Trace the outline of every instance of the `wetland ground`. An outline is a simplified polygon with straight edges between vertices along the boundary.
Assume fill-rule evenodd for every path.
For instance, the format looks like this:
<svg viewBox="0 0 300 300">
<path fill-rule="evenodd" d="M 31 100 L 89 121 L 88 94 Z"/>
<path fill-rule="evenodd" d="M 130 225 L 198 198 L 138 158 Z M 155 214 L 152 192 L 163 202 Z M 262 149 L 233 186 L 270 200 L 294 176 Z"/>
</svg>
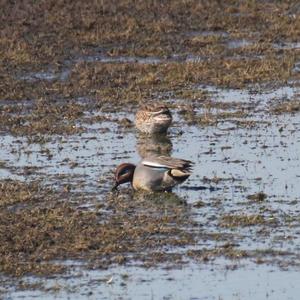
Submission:
<svg viewBox="0 0 300 300">
<path fill-rule="evenodd" d="M 1 1 L 0 22 L 0 299 L 30 298 L 139 299 L 298 299 L 300 258 L 300 156 L 300 7 L 298 1 L 84 1 Z M 124 161 L 137 162 L 140 156 L 154 152 L 190 159 L 196 163 L 191 178 L 172 193 L 151 194 L 135 193 L 126 185 L 118 195 L 110 192 L 115 166 Z M 135 111 L 142 102 L 162 102 L 170 107 L 175 118 L 168 137 L 149 137 L 138 134 L 133 124 Z"/>
</svg>

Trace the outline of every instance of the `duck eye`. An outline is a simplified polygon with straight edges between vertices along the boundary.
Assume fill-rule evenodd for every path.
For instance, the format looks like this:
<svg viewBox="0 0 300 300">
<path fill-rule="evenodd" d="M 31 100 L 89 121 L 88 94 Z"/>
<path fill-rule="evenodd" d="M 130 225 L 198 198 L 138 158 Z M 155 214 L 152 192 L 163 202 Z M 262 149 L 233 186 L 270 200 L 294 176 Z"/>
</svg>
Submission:
<svg viewBox="0 0 300 300">
<path fill-rule="evenodd" d="M 128 169 L 124 169 L 119 172 L 119 176 L 121 176 L 125 175 L 129 173 L 129 170 Z"/>
</svg>

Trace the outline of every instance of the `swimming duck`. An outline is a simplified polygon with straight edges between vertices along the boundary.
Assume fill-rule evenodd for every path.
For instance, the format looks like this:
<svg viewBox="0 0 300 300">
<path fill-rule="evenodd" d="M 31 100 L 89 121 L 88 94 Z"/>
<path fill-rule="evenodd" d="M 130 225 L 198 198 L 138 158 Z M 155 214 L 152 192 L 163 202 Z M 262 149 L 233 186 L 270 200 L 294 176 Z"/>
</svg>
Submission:
<svg viewBox="0 0 300 300">
<path fill-rule="evenodd" d="M 119 185 L 130 181 L 134 190 L 144 190 L 149 192 L 160 191 L 170 191 L 175 186 L 185 181 L 191 174 L 193 162 L 183 159 L 174 158 L 166 156 L 153 156 L 151 157 L 147 157 L 143 159 L 136 165 L 129 163 L 123 163 L 116 168 L 115 175 L 115 184 L 112 190 L 116 190 Z"/>
<path fill-rule="evenodd" d="M 172 117 L 170 112 L 168 108 L 164 105 L 155 104 L 151 105 L 147 104 L 149 105 L 144 105 L 140 107 L 136 114 L 135 122 L 137 129 L 144 133 L 151 134 L 162 133 L 166 133 L 168 128 L 172 121 Z"/>
</svg>

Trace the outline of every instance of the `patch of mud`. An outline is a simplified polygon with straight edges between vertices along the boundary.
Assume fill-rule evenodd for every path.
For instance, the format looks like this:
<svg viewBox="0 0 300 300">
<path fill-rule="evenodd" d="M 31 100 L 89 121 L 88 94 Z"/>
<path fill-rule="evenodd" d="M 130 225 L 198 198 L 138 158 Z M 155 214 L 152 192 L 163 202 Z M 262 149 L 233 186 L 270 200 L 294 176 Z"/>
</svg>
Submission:
<svg viewBox="0 0 300 300">
<path fill-rule="evenodd" d="M 159 195 L 152 200 L 147 197 L 140 197 L 108 195 L 105 202 L 92 211 L 87 211 L 73 207 L 68 203 L 72 196 L 67 188 L 60 194 L 48 190 L 45 194 L 40 186 L 25 185 L 21 191 L 16 182 L 2 182 L 2 191 L 7 184 L 12 191 L 8 194 L 8 188 L 5 189 L 5 197 L 2 203 L 1 227 L 1 272 L 19 276 L 24 274 L 47 275 L 60 272 L 65 269 L 63 265 L 52 263 L 53 260 L 76 259 L 92 259 L 94 268 L 106 268 L 111 264 L 123 264 L 133 259 L 151 265 L 161 262 L 173 261 L 173 254 L 160 251 L 165 248 L 172 248 L 194 243 L 194 237 L 184 229 L 192 219 L 187 216 L 189 212 L 183 204 L 176 205 L 176 198 L 168 194 L 169 200 L 163 195 Z M 16 205 L 26 203 L 26 204 L 16 210 Z M 177 263 L 181 256 L 178 254 L 176 258 Z"/>
<path fill-rule="evenodd" d="M 289 101 L 284 101 L 280 103 L 279 103 L 272 108 L 272 112 L 277 113 L 275 114 L 290 113 L 294 113 L 299 112 L 300 108 L 300 101 L 298 100 L 287 100 Z"/>
<path fill-rule="evenodd" d="M 231 3 L 188 1 L 151 2 L 99 1 L 89 5 L 67 1 L 61 5 L 54 1 L 23 3 L 6 1 L 1 15 L 0 62 L 1 83 L 0 92 L 0 207 L 0 260 L 1 280 L 5 283 L 0 291 L 5 297 L 60 296 L 73 292 L 83 298 L 95 295 L 96 291 L 106 296 L 110 287 L 116 287 L 115 295 L 130 299 L 140 293 L 142 297 L 149 298 L 144 288 L 151 282 L 156 298 L 188 298 L 198 294 L 199 282 L 203 282 L 206 295 L 216 298 L 251 298 L 248 294 L 263 298 L 274 290 L 283 298 L 295 296 L 293 287 L 279 284 L 297 282 L 293 270 L 299 270 L 299 192 L 297 188 L 299 176 L 299 71 L 297 4 L 280 1 Z M 115 166 L 126 161 L 135 163 L 148 153 L 165 154 L 189 159 L 195 162 L 193 174 L 186 183 L 169 194 L 146 195 L 132 192 L 127 185 L 121 188 L 119 194 L 110 194 Z M 134 126 L 134 113 L 141 102 L 163 102 L 169 105 L 175 118 L 167 136 L 163 138 L 144 137 L 136 133 Z M 243 285 L 235 284 L 227 295 L 214 285 L 223 273 L 236 280 L 248 279 Z M 278 274 L 270 282 L 271 289 L 259 289 L 259 284 L 268 280 L 272 274 Z M 169 285 L 174 294 L 166 294 L 161 286 L 163 280 L 164 287 Z M 263 273 L 262 281 L 248 280 L 250 273 L 256 280 Z M 182 282 L 183 288 L 188 294 L 178 289 L 178 282 Z M 43 284 L 37 275 L 48 279 Z M 221 277 L 228 292 L 228 282 Z M 283 292 L 276 287 L 288 288 Z"/>
<path fill-rule="evenodd" d="M 7 226 L 4 232 L 13 232 L 16 238 L 18 227 L 31 247 L 28 253 L 25 246 L 21 262 L 15 257 L 2 264 L 5 271 L 17 275 L 30 273 L 41 274 L 49 270 L 53 260 L 63 260 L 67 258 L 91 260 L 99 267 L 107 267 L 111 264 L 138 263 L 148 266 L 164 263 L 177 264 L 193 257 L 201 261 L 212 261 L 221 255 L 229 259 L 256 258 L 257 253 L 272 247 L 275 252 L 264 254 L 267 262 L 269 254 L 276 257 L 276 263 L 289 265 L 295 252 L 282 252 L 282 241 L 274 227 L 283 230 L 297 219 L 297 202 L 286 202 L 298 197 L 294 186 L 298 169 L 294 159 L 284 156 L 290 129 L 282 124 L 292 124 L 295 129 L 298 125 L 294 118 L 284 116 L 263 122 L 257 118 L 267 113 L 263 108 L 271 101 L 291 96 L 297 89 L 285 88 L 267 93 L 230 90 L 202 86 L 193 94 L 202 97 L 202 101 L 194 100 L 192 106 L 196 119 L 206 108 L 218 114 L 218 125 L 201 123 L 199 127 L 188 126 L 181 100 L 173 100 L 174 125 L 170 132 L 170 138 L 165 140 L 153 140 L 153 151 L 166 151 L 170 155 L 187 158 L 197 162 L 194 174 L 183 189 L 179 187 L 174 195 L 133 195 L 123 188 L 120 195 L 109 194 L 112 183 L 112 171 L 117 164 L 123 161 L 138 161 L 137 154 L 144 155 L 141 147 L 151 144 L 145 137 L 135 135 L 135 130 L 123 122 L 125 115 L 131 125 L 134 115 L 127 111 L 119 114 L 105 113 L 98 111 L 75 115 L 75 121 L 79 116 L 84 120 L 80 125 L 86 130 L 81 134 L 72 134 L 63 138 L 49 135 L 50 140 L 40 144 L 9 136 L 2 136 L 2 168 L 9 172 L 9 177 L 30 180 L 40 179 L 40 185 L 25 185 L 21 182 L 3 182 L 3 226 Z M 246 122 L 248 115 L 255 124 L 255 130 L 234 121 Z M 289 212 L 290 218 L 286 218 L 287 212 L 283 213 L 274 199 L 283 200 L 285 210 Z M 20 224 L 34 220 L 27 235 Z M 269 195 L 261 201 L 252 200 L 254 194 Z M 123 245 L 117 233 L 123 232 L 126 237 Z M 54 263 L 53 272 L 65 270 Z M 28 240 L 31 235 L 40 243 L 33 244 Z M 65 112 L 63 104 L 57 112 L 59 116 Z M 229 248 L 223 245 L 230 240 L 235 244 Z M 240 125 L 227 128 L 223 122 Z M 193 147 L 187 149 L 181 144 L 193 143 Z M 54 218 L 60 233 L 52 226 Z M 13 247 L 7 238 L 7 248 Z M 261 160 L 267 152 L 268 160 Z M 103 238 L 104 231 L 107 238 L 107 243 Z M 49 233 L 53 241 L 49 245 Z M 181 95 L 191 97 L 189 92 Z M 20 244 L 24 244 L 26 240 L 20 239 Z M 153 224 L 148 229 L 144 224 Z M 249 235 L 249 226 L 254 234 Z M 184 133 L 178 135 L 178 128 Z M 257 102 L 263 110 L 258 109 Z M 291 233 L 292 239 L 297 237 Z M 193 142 L 188 138 L 193 136 Z M 60 252 L 63 247 L 64 255 Z M 269 238 L 266 242 L 266 233 Z"/>
</svg>

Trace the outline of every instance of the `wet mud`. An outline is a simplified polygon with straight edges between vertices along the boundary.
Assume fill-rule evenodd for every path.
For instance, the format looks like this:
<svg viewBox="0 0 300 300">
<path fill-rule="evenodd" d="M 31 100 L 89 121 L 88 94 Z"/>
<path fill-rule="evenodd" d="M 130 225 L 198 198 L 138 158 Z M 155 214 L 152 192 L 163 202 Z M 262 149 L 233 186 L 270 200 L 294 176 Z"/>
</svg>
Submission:
<svg viewBox="0 0 300 300">
<path fill-rule="evenodd" d="M 299 247 L 300 210 L 299 203 L 299 130 L 300 94 L 299 9 L 297 1 L 224 1 L 149 1 L 122 1 L 77 2 L 69 1 L 50 1 L 4 2 L 0 29 L 0 277 L 3 282 L 0 297 L 42 295 L 78 293 L 78 289 L 67 290 L 71 279 L 78 288 L 84 275 L 107 274 L 99 279 L 101 292 L 105 293 L 106 286 L 115 283 L 108 274 L 122 270 L 124 276 L 117 277 L 120 286 L 130 286 L 137 281 L 128 279 L 126 274 L 154 269 L 160 276 L 151 279 L 154 284 L 163 277 L 162 270 L 173 270 L 175 278 L 178 270 L 208 269 L 212 266 L 242 272 L 242 266 L 292 272 L 299 269 L 300 258 Z M 194 171 L 190 179 L 170 193 L 134 193 L 129 186 L 122 187 L 118 193 L 111 193 L 114 168 L 121 162 L 134 162 L 150 154 L 170 155 L 195 161 Z M 167 136 L 149 136 L 138 133 L 134 125 L 134 115 L 140 104 L 161 102 L 169 107 L 173 115 L 173 122 Z M 92 288 L 95 283 L 92 279 L 87 285 Z M 129 290 L 127 298 L 132 298 L 134 293 Z"/>
</svg>

